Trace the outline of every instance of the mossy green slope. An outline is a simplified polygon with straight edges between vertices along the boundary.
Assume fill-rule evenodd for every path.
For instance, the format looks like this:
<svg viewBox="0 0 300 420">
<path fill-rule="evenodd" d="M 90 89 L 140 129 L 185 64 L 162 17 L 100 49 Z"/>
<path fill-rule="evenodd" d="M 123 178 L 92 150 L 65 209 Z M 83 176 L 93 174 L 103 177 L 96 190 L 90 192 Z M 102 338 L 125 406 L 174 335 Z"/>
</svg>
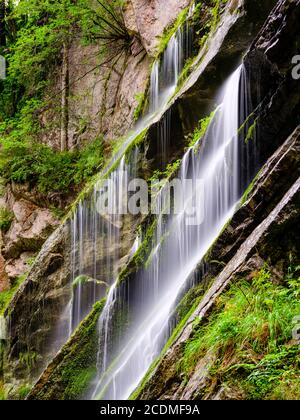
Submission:
<svg viewBox="0 0 300 420">
<path fill-rule="evenodd" d="M 90 314 L 80 325 L 68 342 L 53 360 L 37 383 L 28 397 L 29 400 L 74 400 L 82 398 L 91 380 L 96 373 L 96 363 L 98 339 L 97 328 L 97 322 L 105 304 L 105 299 L 95 304 L 93 310 Z"/>
</svg>

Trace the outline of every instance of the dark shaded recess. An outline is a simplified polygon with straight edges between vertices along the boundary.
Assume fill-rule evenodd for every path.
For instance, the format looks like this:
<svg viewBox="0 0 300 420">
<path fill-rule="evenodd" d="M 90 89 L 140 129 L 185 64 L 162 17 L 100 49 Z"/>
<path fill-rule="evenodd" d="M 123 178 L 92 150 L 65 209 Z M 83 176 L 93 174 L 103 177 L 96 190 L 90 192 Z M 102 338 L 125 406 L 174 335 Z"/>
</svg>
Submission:
<svg viewBox="0 0 300 420">
<path fill-rule="evenodd" d="M 260 255 L 271 264 L 275 266 L 279 261 L 286 265 L 279 269 L 288 273 L 288 266 L 290 263 L 290 255 L 293 259 L 293 265 L 296 266 L 299 264 L 300 253 L 300 214 L 299 210 L 300 206 L 300 193 L 298 193 L 292 203 L 290 203 L 285 214 L 283 216 L 279 223 L 275 224 L 270 232 L 267 236 L 265 241 L 259 249 Z"/>
<path fill-rule="evenodd" d="M 97 369 L 96 365 L 97 361 L 98 338 L 97 329 L 97 322 L 105 304 L 104 300 L 95 305 L 89 316 L 80 324 L 70 339 L 62 348 L 53 359 L 37 382 L 27 398 L 29 400 L 70 400 L 81 399 L 91 383 L 91 379 L 95 376 Z"/>
<path fill-rule="evenodd" d="M 185 144 L 183 129 L 180 116 L 177 108 L 173 107 L 167 111 L 160 121 L 150 127 L 148 134 L 148 141 L 149 146 L 146 152 L 146 159 L 151 162 L 151 166 L 156 169 L 165 170 L 167 164 L 178 158 L 182 157 L 182 155 Z"/>
</svg>

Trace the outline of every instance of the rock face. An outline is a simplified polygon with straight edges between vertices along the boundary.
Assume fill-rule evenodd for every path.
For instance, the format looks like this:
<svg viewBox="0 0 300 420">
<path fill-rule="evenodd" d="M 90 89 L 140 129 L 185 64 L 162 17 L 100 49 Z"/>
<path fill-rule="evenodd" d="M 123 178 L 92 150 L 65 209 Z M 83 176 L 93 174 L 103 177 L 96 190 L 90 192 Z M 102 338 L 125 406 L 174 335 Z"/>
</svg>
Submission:
<svg viewBox="0 0 300 420">
<path fill-rule="evenodd" d="M 27 352 L 42 354 L 49 353 L 47 343 L 55 327 L 58 316 L 57 308 L 63 308 L 69 301 L 71 292 L 70 288 L 69 257 L 70 250 L 69 225 L 65 223 L 51 236 L 52 231 L 57 228 L 58 222 L 49 209 L 49 204 L 42 195 L 28 187 L 15 184 L 8 189 L 0 204 L 12 212 L 15 217 L 8 232 L 2 235 L 0 262 L 0 290 L 6 290 L 21 275 L 29 271 L 28 279 L 15 297 L 7 313 L 11 315 L 12 333 L 7 356 L 15 367 L 19 370 L 18 355 Z M 147 5 L 147 19 L 141 26 L 142 35 L 137 28 L 134 32 L 131 50 L 121 56 L 113 66 L 100 66 L 102 60 L 99 56 L 99 46 L 95 45 L 83 46 L 78 43 L 75 36 L 68 53 L 70 94 L 69 103 L 69 147 L 81 147 L 83 143 L 92 140 L 101 133 L 108 139 L 116 139 L 123 135 L 132 125 L 134 120 L 133 115 L 137 103 L 136 94 L 145 92 L 148 85 L 151 59 L 151 50 L 144 48 L 142 39 L 148 39 L 145 45 L 150 42 L 151 35 L 146 33 L 146 21 L 155 20 L 155 36 L 151 41 L 152 49 L 159 42 L 156 36 L 161 35 L 164 29 L 174 21 L 178 12 L 186 6 L 187 1 L 176 0 L 168 13 L 166 8 L 161 16 L 164 1 L 156 1 L 154 7 Z M 42 142 L 58 149 L 60 140 L 60 116 L 50 107 L 41 114 L 41 122 L 44 127 Z M 122 254 L 125 258 L 136 224 L 129 223 L 124 229 L 124 237 L 122 243 Z M 50 89 L 50 96 L 59 97 L 58 93 L 61 86 L 59 67 L 53 77 L 54 82 Z M 141 2 L 133 2 L 139 13 L 133 19 L 139 18 L 143 6 Z M 34 260 L 47 238 L 49 238 L 32 267 Z M 49 312 L 42 309 L 49 304 Z M 37 364 L 36 372 L 44 364 Z M 127 29 L 131 32 L 129 21 Z M 126 18 L 128 8 L 124 12 Z M 55 197 L 50 198 L 55 202 Z"/>
<path fill-rule="evenodd" d="M 299 171 L 297 162 L 299 158 L 299 107 L 300 103 L 299 82 L 292 79 L 291 74 L 292 69 L 291 62 L 298 48 L 295 34 L 292 42 L 290 36 L 294 30 L 294 25 L 300 10 L 298 1 L 282 1 L 278 2 L 250 49 L 245 58 L 245 67 L 254 87 L 260 86 L 264 91 L 254 88 L 251 92 L 254 107 L 253 120 L 256 126 L 256 138 L 258 142 L 262 161 L 281 144 L 291 131 L 296 130 L 268 161 L 258 176 L 250 192 L 244 199 L 245 203 L 237 212 L 228 226 L 218 239 L 204 260 L 206 264 L 204 281 L 217 277 L 194 313 L 174 342 L 146 378 L 134 397 L 138 399 L 214 399 L 243 398 L 233 393 L 230 398 L 223 388 L 217 389 L 213 395 L 208 392 L 214 381 L 204 368 L 210 365 L 211 358 L 209 354 L 200 360 L 187 384 L 177 371 L 178 362 L 182 357 L 185 345 L 193 334 L 193 323 L 196 319 L 200 321 L 204 320 L 213 309 L 218 296 L 233 282 L 245 274 L 260 269 L 267 258 L 275 272 L 282 278 L 282 268 L 284 261 L 288 261 L 288 250 L 298 255 L 299 230 L 296 226 L 299 222 Z M 183 101 L 185 107 L 192 100 L 190 87 L 187 95 L 183 94 L 179 101 Z M 221 273 L 220 264 L 227 264 Z M 198 271 L 203 272 L 202 264 Z M 262 82 L 255 84 L 258 79 Z M 197 85 L 201 84 L 201 77 Z"/>
<path fill-rule="evenodd" d="M 9 321 L 10 329 L 7 358 L 11 368 L 7 370 L 8 380 L 10 375 L 14 374 L 17 378 L 27 376 L 28 369 L 20 364 L 20 354 L 35 354 L 36 368 L 32 373 L 34 377 L 47 362 L 47 355 L 55 353 L 66 339 L 68 332 L 68 325 L 60 325 L 63 331 L 58 331 L 53 328 L 60 318 L 61 308 L 65 308 L 70 300 L 71 292 L 69 283 L 70 271 L 70 255 L 69 232 L 68 224 L 64 224 L 50 236 L 44 245 L 28 275 L 27 279 L 18 290 L 5 314 Z"/>
<path fill-rule="evenodd" d="M 140 37 L 141 43 L 149 55 L 155 55 L 158 39 L 163 33 L 164 29 L 174 22 L 181 11 L 191 4 L 191 0 L 167 0 L 163 1 L 157 0 L 129 0 L 126 5 L 124 15 L 127 28 L 134 34 Z"/>
<path fill-rule="evenodd" d="M 74 334 L 49 365 L 27 398 L 29 400 L 72 400 L 81 398 L 91 380 L 96 372 L 96 358 L 98 341 L 97 332 L 97 322 L 103 308 L 105 302 L 103 301 L 95 305 L 91 313 L 85 321 L 83 321 Z"/>
<path fill-rule="evenodd" d="M 71 45 L 68 53 L 69 61 L 69 84 L 70 88 L 69 101 L 68 148 L 79 147 L 95 138 L 101 134 L 109 141 L 123 136 L 134 123 L 134 112 L 138 102 L 136 98 L 138 94 L 143 94 L 148 87 L 150 72 L 150 65 L 161 35 L 167 27 L 174 23 L 179 13 L 189 4 L 191 0 L 156 0 L 151 2 L 144 0 L 133 0 L 127 2 L 124 8 L 124 18 L 125 24 L 132 38 L 132 43 L 130 49 L 115 57 L 106 65 L 101 64 L 106 61 L 99 53 L 100 45 L 83 46 L 75 40 Z M 55 100 L 53 106 L 43 112 L 41 121 L 45 128 L 42 140 L 47 144 L 58 149 L 60 145 L 60 116 L 55 112 Z M 60 68 L 54 76 L 56 81 L 49 94 L 57 98 L 60 94 Z M 51 129 L 46 129 L 51 120 Z"/>
<path fill-rule="evenodd" d="M 20 200 L 15 202 L 12 209 L 15 217 L 11 227 L 5 237 L 6 247 L 5 245 L 4 254 L 6 258 L 17 258 L 26 251 L 30 251 L 35 252 L 39 250 L 52 231 L 57 227 L 58 223 L 49 210 L 40 208 L 31 203 L 24 200 Z"/>
<path fill-rule="evenodd" d="M 1 266 L 0 270 L 2 287 L 4 288 L 9 286 L 9 281 L 13 282 L 17 278 L 25 273 L 30 269 L 30 265 L 46 240 L 53 231 L 58 227 L 59 223 L 50 210 L 44 207 L 40 207 L 34 202 L 30 201 L 30 197 L 24 198 L 14 194 L 13 189 L 8 189 L 5 195 L 1 200 L 2 207 L 7 209 L 12 214 L 12 222 L 8 231 L 2 234 Z"/>
</svg>

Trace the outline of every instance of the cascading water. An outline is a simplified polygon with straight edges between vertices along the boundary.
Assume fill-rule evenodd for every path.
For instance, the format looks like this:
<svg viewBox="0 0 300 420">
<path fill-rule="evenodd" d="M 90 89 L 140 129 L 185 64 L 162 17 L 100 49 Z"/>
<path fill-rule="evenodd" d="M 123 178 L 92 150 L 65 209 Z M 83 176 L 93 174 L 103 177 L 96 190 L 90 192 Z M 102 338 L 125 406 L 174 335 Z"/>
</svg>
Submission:
<svg viewBox="0 0 300 420">
<path fill-rule="evenodd" d="M 173 95 L 176 89 L 179 77 L 184 66 L 185 60 L 191 56 L 192 44 L 192 31 L 187 21 L 183 26 L 179 27 L 170 40 L 167 47 L 160 60 L 156 60 L 153 66 L 150 81 L 150 106 L 149 108 L 150 114 L 154 114 L 163 107 L 167 103 L 169 98 Z"/>
<path fill-rule="evenodd" d="M 108 220 L 99 215 L 96 206 L 97 200 L 101 190 L 101 181 L 94 186 L 93 193 L 80 202 L 71 221 L 71 265 L 72 299 L 62 318 L 69 317 L 69 336 L 79 323 L 90 311 L 94 303 L 104 296 L 107 289 L 112 283 L 117 274 L 119 261 L 122 256 L 120 250 L 120 231 L 122 223 L 120 216 L 116 215 Z M 191 37 L 189 26 L 186 24 L 177 30 L 171 39 L 167 48 L 160 59 L 154 63 L 151 75 L 150 88 L 150 104 L 148 113 L 138 123 L 135 129 L 128 137 L 122 146 L 105 169 L 107 173 L 119 159 L 120 162 L 110 176 L 115 185 L 116 197 L 112 197 L 112 201 L 118 206 L 122 205 L 122 195 L 130 176 L 133 177 L 133 168 L 136 169 L 135 154 L 127 166 L 125 162 L 124 153 L 128 147 L 144 129 L 150 125 L 157 113 L 162 112 L 172 94 L 174 93 L 180 73 L 183 67 L 184 62 L 191 50 Z M 99 259 L 99 250 L 104 254 Z M 131 173 L 127 172 L 131 166 Z M 56 328 L 61 331 L 64 328 Z"/>
<path fill-rule="evenodd" d="M 169 190 L 164 188 L 158 196 L 156 204 L 158 219 L 151 257 L 146 268 L 133 279 L 120 285 L 115 284 L 111 291 L 105 308 L 99 320 L 99 338 L 98 367 L 99 371 L 92 394 L 92 399 L 127 399 L 143 377 L 151 364 L 160 353 L 170 334 L 171 314 L 178 297 L 190 276 L 226 223 L 233 214 L 245 186 L 240 183 L 240 165 L 239 158 L 240 148 L 238 132 L 241 97 L 245 92 L 240 90 L 244 85 L 244 71 L 242 66 L 235 71 L 226 84 L 221 102 L 204 138 L 199 140 L 195 146 L 187 151 L 182 162 L 179 176 L 182 188 L 176 193 L 180 195 L 181 211 L 166 218 L 163 211 L 169 199 Z M 123 306 L 129 308 L 130 326 L 123 338 L 115 340 L 114 334 L 113 315 Z M 191 223 L 187 207 L 191 202 L 195 211 L 196 223 Z M 188 180 L 193 180 L 194 189 L 188 188 Z M 198 190 L 202 192 L 200 202 Z M 201 180 L 198 186 L 196 180 Z"/>
<path fill-rule="evenodd" d="M 128 183 L 130 171 L 125 162 L 125 157 L 123 157 L 117 170 L 111 174 L 110 179 L 114 185 L 113 190 L 108 189 L 108 192 L 114 193 L 114 197 L 108 197 L 114 208 L 109 218 L 105 218 L 100 216 L 97 210 L 98 197 L 101 193 L 102 186 L 101 183 L 96 183 L 93 189 L 93 193 L 87 202 L 83 201 L 79 204 L 78 208 L 71 221 L 72 243 L 72 282 L 73 290 L 71 331 L 73 331 L 80 321 L 91 311 L 93 304 L 105 295 L 107 287 L 111 285 L 114 278 L 116 277 L 119 260 L 121 256 L 120 247 L 120 231 L 122 223 L 122 215 L 120 210 L 122 205 L 123 195 Z M 98 254 L 100 248 L 103 254 L 101 257 Z"/>
</svg>

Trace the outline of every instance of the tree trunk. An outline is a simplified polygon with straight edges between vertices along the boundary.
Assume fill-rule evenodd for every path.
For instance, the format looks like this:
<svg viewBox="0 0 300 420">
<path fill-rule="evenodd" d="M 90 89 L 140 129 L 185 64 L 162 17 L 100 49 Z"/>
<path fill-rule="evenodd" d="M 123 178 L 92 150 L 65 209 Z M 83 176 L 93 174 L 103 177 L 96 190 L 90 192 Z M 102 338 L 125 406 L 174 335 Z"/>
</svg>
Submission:
<svg viewBox="0 0 300 420">
<path fill-rule="evenodd" d="M 68 150 L 68 136 L 69 114 L 68 108 L 69 102 L 69 49 L 67 43 L 64 43 L 63 48 L 63 60 L 62 67 L 61 88 L 62 92 L 61 101 L 61 151 L 65 151 Z"/>
</svg>

